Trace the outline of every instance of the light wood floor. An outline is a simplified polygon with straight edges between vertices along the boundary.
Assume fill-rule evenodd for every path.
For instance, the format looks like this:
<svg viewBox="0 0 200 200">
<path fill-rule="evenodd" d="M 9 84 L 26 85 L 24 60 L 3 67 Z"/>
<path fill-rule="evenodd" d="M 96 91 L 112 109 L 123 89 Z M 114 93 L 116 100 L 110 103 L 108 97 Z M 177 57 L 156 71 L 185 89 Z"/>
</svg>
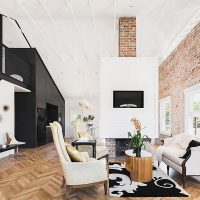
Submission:
<svg viewBox="0 0 200 200">
<path fill-rule="evenodd" d="M 15 158 L 7 157 L 0 160 L 0 200 L 63 200 L 65 195 L 65 189 L 60 188 L 62 180 L 62 172 L 61 168 L 55 148 L 54 143 L 45 145 L 36 149 L 22 149 L 22 150 L 26 157 Z M 73 189 L 70 195 L 70 200 L 102 200 L 106 198 L 103 195 L 103 186 L 98 187 L 94 187 L 82 189 Z M 189 199 L 200 200 L 200 181 L 194 178 L 190 178 L 186 185 L 186 191 L 192 196 L 189 198 L 183 198 L 188 200 Z M 113 198 L 109 197 L 109 200 L 115 199 L 120 200 L 134 199 L 135 200 L 141 199 L 162 200 L 182 199 L 180 198 Z M 171 170 L 171 176 L 179 183 L 181 183 L 179 174 Z M 160 166 L 164 168 L 165 171 L 165 166 Z"/>
</svg>

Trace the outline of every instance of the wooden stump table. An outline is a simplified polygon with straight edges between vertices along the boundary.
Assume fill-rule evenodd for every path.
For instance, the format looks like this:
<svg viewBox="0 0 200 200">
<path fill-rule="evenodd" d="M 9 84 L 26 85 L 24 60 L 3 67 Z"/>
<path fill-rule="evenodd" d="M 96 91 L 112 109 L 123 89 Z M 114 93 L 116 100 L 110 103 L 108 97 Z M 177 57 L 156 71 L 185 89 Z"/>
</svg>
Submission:
<svg viewBox="0 0 200 200">
<path fill-rule="evenodd" d="M 125 167 L 130 173 L 131 178 L 133 181 L 140 182 L 147 182 L 151 181 L 152 177 L 152 154 L 144 150 L 141 150 L 141 157 L 136 157 L 136 154 L 132 152 L 134 151 L 132 149 L 130 150 L 125 151 L 126 159 L 125 163 Z"/>
</svg>

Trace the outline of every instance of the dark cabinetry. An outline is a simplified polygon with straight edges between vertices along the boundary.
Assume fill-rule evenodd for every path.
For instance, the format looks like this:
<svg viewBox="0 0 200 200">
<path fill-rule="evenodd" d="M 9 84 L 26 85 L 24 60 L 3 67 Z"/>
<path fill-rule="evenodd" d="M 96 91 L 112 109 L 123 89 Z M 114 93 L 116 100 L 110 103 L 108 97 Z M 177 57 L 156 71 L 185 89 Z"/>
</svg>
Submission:
<svg viewBox="0 0 200 200">
<path fill-rule="evenodd" d="M 58 120 L 58 115 L 64 131 L 65 125 L 65 101 L 43 62 L 36 49 L 32 48 L 28 49 L 25 48 L 18 51 L 18 49 L 13 49 L 13 51 L 16 51 L 19 56 L 32 65 L 32 73 L 30 89 L 32 91 L 29 93 L 15 93 L 15 117 L 16 121 L 15 126 L 15 135 L 18 140 L 24 141 L 27 143 L 26 147 L 35 147 L 51 142 L 52 138 L 48 120 L 47 117 L 49 107 L 46 105 L 51 105 L 57 108 L 57 117 L 51 118 L 54 120 Z M 27 54 L 29 56 L 23 56 Z"/>
</svg>

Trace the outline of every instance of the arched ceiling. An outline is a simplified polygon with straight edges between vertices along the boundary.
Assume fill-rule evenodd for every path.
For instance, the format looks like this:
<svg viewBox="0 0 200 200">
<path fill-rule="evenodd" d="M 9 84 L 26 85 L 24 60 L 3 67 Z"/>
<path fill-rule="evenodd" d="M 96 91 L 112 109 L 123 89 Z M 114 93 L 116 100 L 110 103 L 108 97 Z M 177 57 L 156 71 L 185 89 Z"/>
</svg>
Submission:
<svg viewBox="0 0 200 200">
<path fill-rule="evenodd" d="M 163 59 L 170 53 L 189 31 L 199 20 L 200 0 L 27 0 L 0 0 L 0 12 L 17 20 L 28 39 L 32 47 L 36 47 L 65 98 L 81 96 L 99 96 L 99 77 L 100 57 L 105 56 L 118 56 L 118 18 L 122 16 L 137 16 L 137 56 L 157 56 Z M 9 47 L 22 47 L 26 46 L 15 29 L 14 25 L 7 17 L 6 35 L 4 34 L 4 43 Z"/>
</svg>

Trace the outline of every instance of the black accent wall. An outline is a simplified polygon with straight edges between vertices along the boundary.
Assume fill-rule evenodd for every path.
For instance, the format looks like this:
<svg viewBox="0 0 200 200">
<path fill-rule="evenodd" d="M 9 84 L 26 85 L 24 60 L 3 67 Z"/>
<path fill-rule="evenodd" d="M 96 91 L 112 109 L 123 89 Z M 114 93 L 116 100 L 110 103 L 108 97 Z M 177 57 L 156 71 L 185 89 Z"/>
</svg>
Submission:
<svg viewBox="0 0 200 200">
<path fill-rule="evenodd" d="M 20 141 L 26 142 L 25 147 L 36 147 L 40 145 L 45 144 L 52 141 L 52 136 L 50 135 L 49 126 L 46 121 L 46 104 L 50 104 L 54 105 L 58 107 L 58 114 L 64 133 L 65 127 L 65 103 L 64 99 L 51 76 L 36 49 L 34 48 L 26 49 L 28 48 L 22 48 L 18 49 L 11 49 L 13 53 L 14 53 L 25 61 L 31 65 L 31 78 L 30 74 L 24 71 L 23 76 L 24 80 L 29 80 L 29 82 L 31 93 L 15 93 L 15 137 Z M 18 68 L 16 65 L 16 69 Z"/>
</svg>

